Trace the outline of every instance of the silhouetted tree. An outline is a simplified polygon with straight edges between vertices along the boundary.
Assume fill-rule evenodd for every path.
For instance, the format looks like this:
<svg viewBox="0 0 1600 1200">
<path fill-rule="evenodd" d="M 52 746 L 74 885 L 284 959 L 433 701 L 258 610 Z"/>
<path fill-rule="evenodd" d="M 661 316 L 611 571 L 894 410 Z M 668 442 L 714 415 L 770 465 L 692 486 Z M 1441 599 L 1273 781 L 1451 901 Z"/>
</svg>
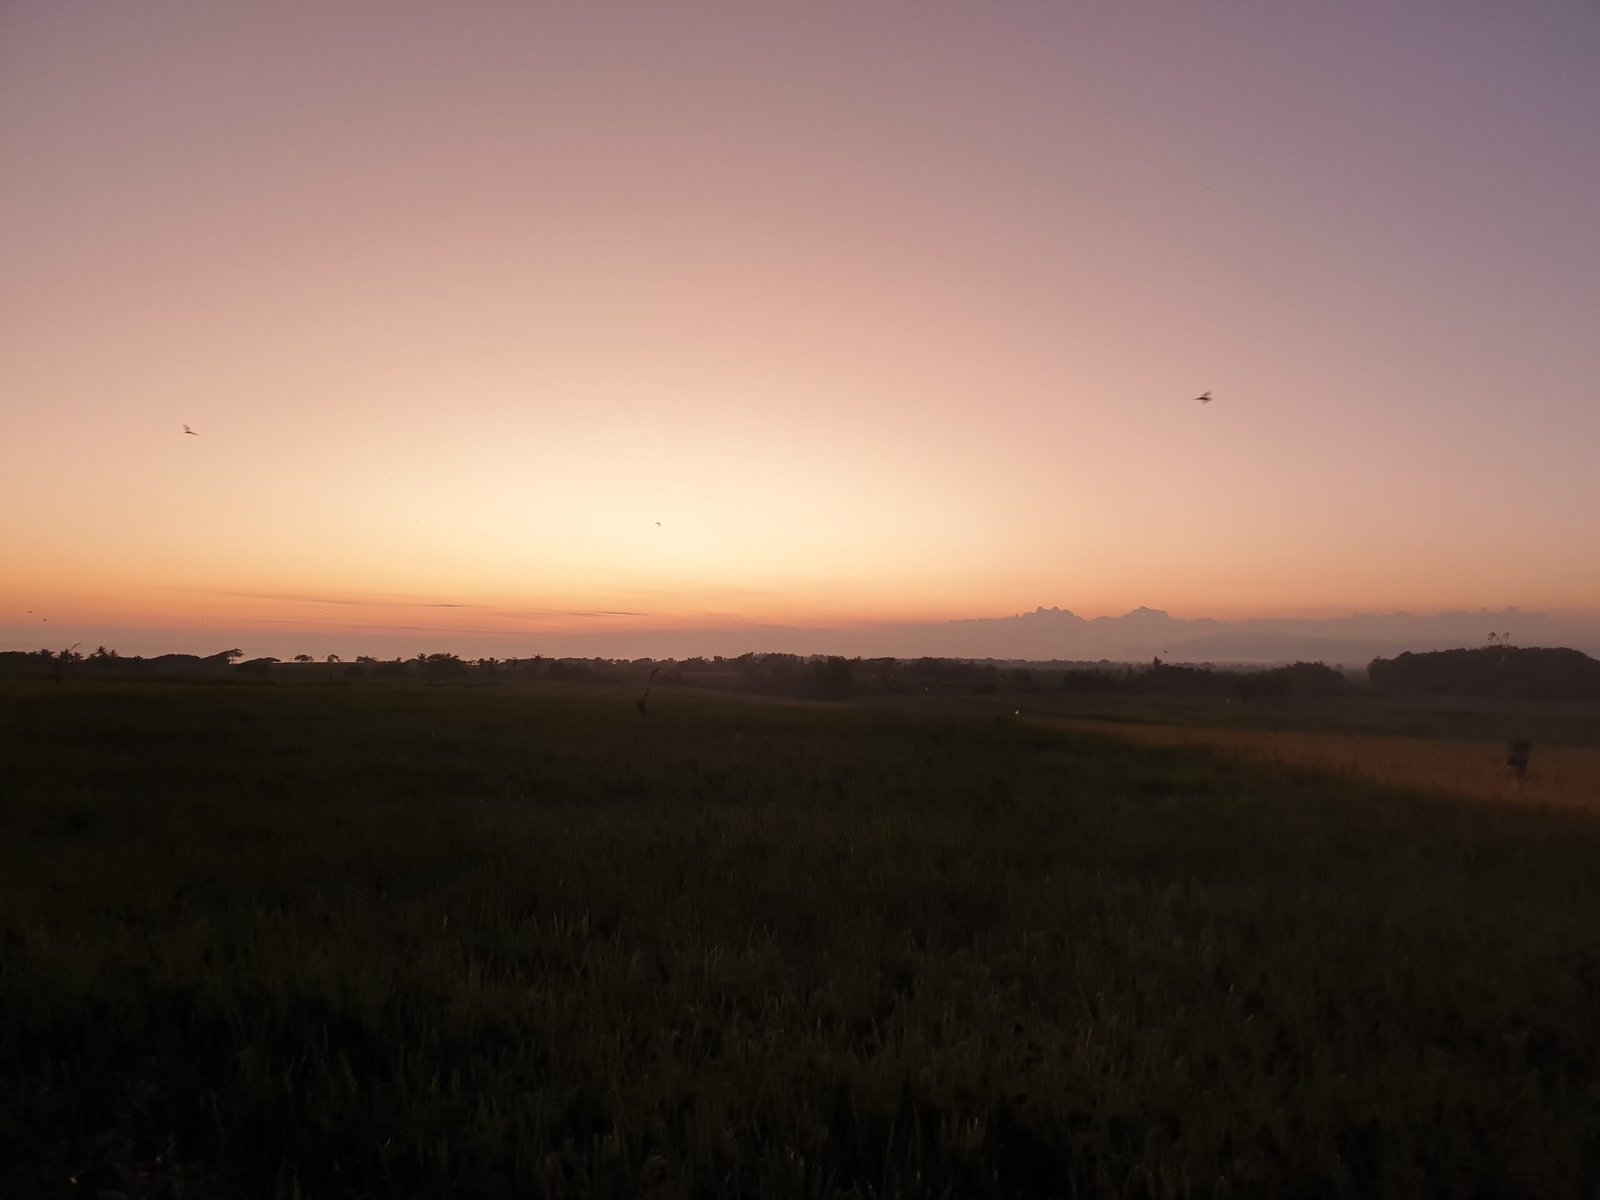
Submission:
<svg viewBox="0 0 1600 1200">
<path fill-rule="evenodd" d="M 894 677 L 898 661 L 892 657 L 879 657 L 859 661 L 861 673 L 871 680 L 871 685 L 880 691 L 892 691 L 894 687 Z"/>
<path fill-rule="evenodd" d="M 1376 658 L 1368 667 L 1369 680 L 1376 690 L 1399 694 L 1440 694 L 1567 699 L 1600 698 L 1600 662 L 1571 648 L 1523 648 L 1492 645 L 1477 649 L 1459 649 L 1418 654 L 1406 652 L 1393 659 Z"/>
<path fill-rule="evenodd" d="M 1060 689 L 1067 692 L 1100 694 L 1118 691 L 1120 686 L 1118 676 L 1110 670 L 1082 669 L 1062 671 L 1059 683 Z"/>
<path fill-rule="evenodd" d="M 854 674 L 852 661 L 840 656 L 830 656 L 813 660 L 811 664 L 810 694 L 819 699 L 842 699 L 848 697 L 853 690 Z"/>
<path fill-rule="evenodd" d="M 58 683 L 64 678 L 65 669 L 70 665 L 81 661 L 84 656 L 75 649 L 80 643 L 74 643 L 73 646 L 63 649 L 55 658 L 55 678 Z"/>
<path fill-rule="evenodd" d="M 432 684 L 441 679 L 463 676 L 469 669 L 468 665 L 454 653 L 434 653 L 418 656 L 423 665 L 424 673 L 428 683 Z"/>
<path fill-rule="evenodd" d="M 1234 684 L 1235 694 L 1247 702 L 1252 696 L 1329 696 L 1343 694 L 1349 690 L 1349 681 L 1340 672 L 1321 663 L 1297 662 L 1291 665 L 1243 674 L 1236 679 Z"/>
</svg>

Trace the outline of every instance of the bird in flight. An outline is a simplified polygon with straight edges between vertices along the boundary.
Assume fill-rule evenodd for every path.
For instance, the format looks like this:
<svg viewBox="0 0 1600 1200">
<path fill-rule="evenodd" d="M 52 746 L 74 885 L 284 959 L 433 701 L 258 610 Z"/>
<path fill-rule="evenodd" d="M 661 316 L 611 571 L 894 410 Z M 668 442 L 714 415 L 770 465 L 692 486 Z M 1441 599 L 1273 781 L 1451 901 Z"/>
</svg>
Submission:
<svg viewBox="0 0 1600 1200">
<path fill-rule="evenodd" d="M 1197 397 L 1196 398 L 1200 403 L 1205 404 L 1210 403 L 1213 398 L 1211 390 L 1207 390 Z"/>
<path fill-rule="evenodd" d="M 182 428 L 184 433 L 191 436 L 199 436 L 188 424 L 184 424 Z"/>
</svg>

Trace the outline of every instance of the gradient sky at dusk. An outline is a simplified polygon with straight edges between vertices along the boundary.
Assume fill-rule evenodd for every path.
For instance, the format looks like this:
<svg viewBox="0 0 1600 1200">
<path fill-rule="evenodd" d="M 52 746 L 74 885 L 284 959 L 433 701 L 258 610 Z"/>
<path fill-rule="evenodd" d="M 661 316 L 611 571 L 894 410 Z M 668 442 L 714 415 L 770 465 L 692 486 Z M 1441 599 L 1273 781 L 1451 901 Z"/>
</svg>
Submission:
<svg viewBox="0 0 1600 1200">
<path fill-rule="evenodd" d="M 520 655 L 571 631 L 840 625 L 1001 615 L 1054 604 L 1091 616 L 1152 604 L 1185 616 L 1231 617 L 1505 605 L 1600 616 L 1600 4 L 1472 2 L 1180 3 L 114 4 L 9 0 L 0 29 L 0 648 L 108 642 L 128 652 L 443 649 Z"/>
</svg>

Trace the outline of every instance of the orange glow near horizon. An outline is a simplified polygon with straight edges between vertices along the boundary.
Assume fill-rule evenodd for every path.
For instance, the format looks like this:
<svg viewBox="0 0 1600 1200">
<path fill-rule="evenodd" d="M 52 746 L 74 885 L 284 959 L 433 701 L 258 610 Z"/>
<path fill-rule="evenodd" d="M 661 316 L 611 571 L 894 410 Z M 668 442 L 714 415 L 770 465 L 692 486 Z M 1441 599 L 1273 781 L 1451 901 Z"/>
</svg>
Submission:
<svg viewBox="0 0 1600 1200">
<path fill-rule="evenodd" d="M 1600 619 L 1600 569 L 1593 561 L 1600 417 L 1592 348 L 1600 254 L 1588 198 L 1600 193 L 1599 100 L 1600 15 L 1356 4 L 1287 15 L 1275 5 L 1166 10 L 885 4 L 866 10 L 692 2 L 626 12 L 350 3 L 321 11 L 141 5 L 138 12 L 21 3 L 0 16 L 0 299 L 0 647 L 32 648 L 45 621 L 89 639 L 206 644 L 216 628 L 278 646 L 300 634 L 361 649 L 405 634 L 511 652 L 547 634 L 580 641 L 587 631 L 870 627 L 1066 608 L 1089 618 L 1148 606 L 1214 619 L 1521 606 Z"/>
</svg>

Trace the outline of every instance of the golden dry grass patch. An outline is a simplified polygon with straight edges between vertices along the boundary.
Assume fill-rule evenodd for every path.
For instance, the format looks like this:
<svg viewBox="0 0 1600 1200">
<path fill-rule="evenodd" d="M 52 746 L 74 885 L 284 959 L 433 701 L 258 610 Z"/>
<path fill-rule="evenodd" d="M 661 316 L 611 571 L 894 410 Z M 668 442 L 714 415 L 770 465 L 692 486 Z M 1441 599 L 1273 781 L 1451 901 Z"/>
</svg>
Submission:
<svg viewBox="0 0 1600 1200">
<path fill-rule="evenodd" d="M 1169 746 L 1207 746 L 1239 759 L 1344 773 L 1389 786 L 1487 800 L 1583 807 L 1600 810 L 1600 747 L 1534 744 L 1526 780 L 1516 781 L 1506 762 L 1508 748 L 1502 743 L 1424 739 L 1389 735 L 1259 730 L 1135 723 L 1063 717 L 1045 722 L 1052 726 L 1105 734 L 1138 744 Z"/>
</svg>

